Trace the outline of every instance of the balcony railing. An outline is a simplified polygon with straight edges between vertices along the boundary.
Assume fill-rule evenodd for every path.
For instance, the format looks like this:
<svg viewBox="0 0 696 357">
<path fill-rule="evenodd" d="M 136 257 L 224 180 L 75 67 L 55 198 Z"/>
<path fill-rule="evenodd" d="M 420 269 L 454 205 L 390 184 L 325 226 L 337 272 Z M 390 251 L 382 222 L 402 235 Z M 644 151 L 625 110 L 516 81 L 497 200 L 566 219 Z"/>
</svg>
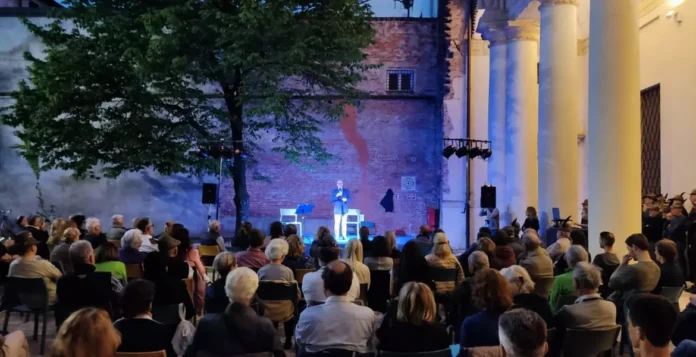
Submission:
<svg viewBox="0 0 696 357">
<path fill-rule="evenodd" d="M 433 18 L 437 17 L 437 0 L 411 0 L 413 6 L 409 9 L 404 8 L 403 2 L 399 0 L 370 0 L 369 2 L 375 17 L 396 17 L 427 18 Z"/>
</svg>

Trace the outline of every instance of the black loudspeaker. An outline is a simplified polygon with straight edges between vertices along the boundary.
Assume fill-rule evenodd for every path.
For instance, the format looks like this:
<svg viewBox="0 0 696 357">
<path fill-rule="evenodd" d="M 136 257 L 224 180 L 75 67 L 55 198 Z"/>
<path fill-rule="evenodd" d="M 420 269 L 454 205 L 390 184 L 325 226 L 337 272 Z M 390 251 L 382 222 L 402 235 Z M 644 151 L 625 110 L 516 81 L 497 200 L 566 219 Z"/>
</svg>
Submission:
<svg viewBox="0 0 696 357">
<path fill-rule="evenodd" d="M 217 184 L 209 183 L 204 183 L 203 185 L 202 196 L 202 203 L 205 204 L 216 204 L 217 188 Z"/>
<path fill-rule="evenodd" d="M 481 187 L 481 200 L 480 204 L 481 208 L 496 208 L 496 187 L 487 185 Z"/>
</svg>

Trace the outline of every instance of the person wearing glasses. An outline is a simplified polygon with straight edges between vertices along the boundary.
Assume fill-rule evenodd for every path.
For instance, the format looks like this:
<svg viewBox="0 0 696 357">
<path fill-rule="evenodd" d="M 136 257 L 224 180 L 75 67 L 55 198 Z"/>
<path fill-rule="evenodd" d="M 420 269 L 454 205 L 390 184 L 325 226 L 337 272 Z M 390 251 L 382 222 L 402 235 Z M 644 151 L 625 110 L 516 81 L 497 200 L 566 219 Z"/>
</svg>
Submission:
<svg viewBox="0 0 696 357">
<path fill-rule="evenodd" d="M 153 230 L 153 226 L 152 222 L 149 218 L 145 217 L 140 219 L 137 224 L 137 228 L 142 232 L 142 244 L 139 249 L 140 252 L 146 253 L 157 252 L 159 251 L 157 242 L 152 236 Z"/>
</svg>

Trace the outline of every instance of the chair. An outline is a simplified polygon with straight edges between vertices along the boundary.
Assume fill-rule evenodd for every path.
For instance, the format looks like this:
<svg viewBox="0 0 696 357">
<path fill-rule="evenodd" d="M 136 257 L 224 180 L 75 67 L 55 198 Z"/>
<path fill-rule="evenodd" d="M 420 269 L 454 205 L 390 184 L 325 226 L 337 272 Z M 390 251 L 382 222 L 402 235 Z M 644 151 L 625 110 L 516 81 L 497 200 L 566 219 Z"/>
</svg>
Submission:
<svg viewBox="0 0 696 357">
<path fill-rule="evenodd" d="M 121 248 L 121 240 L 109 240 L 107 241 L 113 244 L 118 248 Z"/>
<path fill-rule="evenodd" d="M 564 296 L 560 296 L 558 302 L 557 302 L 555 307 L 557 311 L 564 306 L 569 305 L 573 305 L 577 299 L 577 297 L 573 295 L 562 295 Z"/>
<path fill-rule="evenodd" d="M 160 351 L 150 352 L 116 352 L 115 357 L 166 357 L 166 353 L 165 349 Z"/>
<path fill-rule="evenodd" d="M 535 283 L 534 293 L 540 296 L 548 298 L 553 286 L 555 279 L 554 277 L 550 277 L 546 278 L 541 278 L 534 281 Z"/>
<path fill-rule="evenodd" d="M 458 269 L 454 268 L 446 269 L 448 268 L 443 268 L 429 267 L 429 277 L 435 282 L 452 282 L 456 285 L 458 273 Z"/>
<path fill-rule="evenodd" d="M 129 280 L 134 279 L 142 278 L 143 274 L 143 268 L 142 264 L 125 264 L 127 277 Z"/>
<path fill-rule="evenodd" d="M 180 304 L 173 304 L 169 305 L 152 306 L 152 319 L 165 325 L 178 325 L 181 320 L 179 313 Z"/>
<path fill-rule="evenodd" d="M 289 321 L 294 315 L 298 313 L 298 286 L 296 281 L 292 282 L 270 281 L 260 281 L 257 291 L 257 296 L 263 301 L 265 308 L 265 316 L 269 318 L 272 322 L 276 323 Z"/>
<path fill-rule="evenodd" d="M 289 209 L 280 209 L 280 216 L 279 220 L 283 225 L 292 224 L 296 225 L 298 230 L 298 236 L 301 237 L 303 236 L 302 226 L 302 222 L 298 221 L 297 209 L 291 208 Z"/>
<path fill-rule="evenodd" d="M 215 257 L 220 253 L 220 248 L 216 245 L 198 245 L 198 250 L 201 260 L 205 267 L 207 273 L 209 269 L 212 270 L 212 279 L 215 280 L 215 274 L 216 272 L 212 265 Z"/>
<path fill-rule="evenodd" d="M 43 319 L 40 348 L 40 354 L 44 355 L 47 324 L 47 316 L 49 309 L 48 291 L 45 282 L 43 278 L 9 278 L 5 284 L 5 294 L 2 299 L 6 309 L 3 331 L 7 332 L 11 312 L 17 312 L 30 314 L 35 313 L 33 340 L 37 340 L 38 334 L 39 315 L 43 314 Z"/>
<path fill-rule="evenodd" d="M 684 289 L 684 286 L 671 287 L 669 286 L 664 286 L 662 287 L 661 288 L 660 295 L 666 298 L 671 302 L 675 304 L 679 303 L 680 296 L 681 296 Z"/>
<path fill-rule="evenodd" d="M 381 357 L 452 357 L 452 352 L 450 348 L 441 350 L 424 352 L 411 353 L 407 353 L 384 351 L 378 351 L 378 356 Z"/>
<path fill-rule="evenodd" d="M 345 219 L 346 219 L 346 234 L 348 234 L 347 231 L 348 227 L 355 227 L 355 235 L 357 235 L 360 229 L 362 220 L 363 220 L 364 216 L 360 214 L 360 210 L 358 209 L 348 209 Z"/>
<path fill-rule="evenodd" d="M 582 357 L 595 356 L 601 353 L 609 351 L 613 352 L 616 345 L 618 336 L 622 327 L 618 325 L 609 329 L 590 331 L 586 330 L 570 329 L 566 329 L 564 340 L 562 344 L 562 357 Z"/>
<path fill-rule="evenodd" d="M 367 305 L 374 310 L 379 312 L 386 313 L 390 296 L 391 275 L 390 270 L 370 270 L 370 274 L 371 280 L 369 288 L 367 292 Z"/>
<path fill-rule="evenodd" d="M 310 269 L 296 269 L 295 272 L 295 279 L 298 283 L 301 286 L 304 276 L 309 273 L 316 271 L 317 270 L 312 268 Z"/>
</svg>

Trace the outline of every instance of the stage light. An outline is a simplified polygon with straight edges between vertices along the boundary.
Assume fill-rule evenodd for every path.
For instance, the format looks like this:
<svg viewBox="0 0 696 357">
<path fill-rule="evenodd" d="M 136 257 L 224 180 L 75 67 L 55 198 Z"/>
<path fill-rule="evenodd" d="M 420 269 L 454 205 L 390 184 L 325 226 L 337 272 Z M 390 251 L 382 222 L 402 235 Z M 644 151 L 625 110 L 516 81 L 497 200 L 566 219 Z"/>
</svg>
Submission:
<svg viewBox="0 0 696 357">
<path fill-rule="evenodd" d="M 448 159 L 456 152 L 456 148 L 452 145 L 449 145 L 443 149 L 442 154 L 444 157 L 444 158 Z"/>
<path fill-rule="evenodd" d="M 458 158 L 461 158 L 467 155 L 469 150 L 469 148 L 465 146 L 464 146 L 460 148 L 455 152 L 455 153 Z"/>
<path fill-rule="evenodd" d="M 481 158 L 485 160 L 491 157 L 492 153 L 492 150 L 490 149 L 484 149 L 480 155 Z"/>
<path fill-rule="evenodd" d="M 478 156 L 482 154 L 482 150 L 480 148 L 476 147 L 470 149 L 468 154 L 469 156 L 469 158 L 473 159 Z"/>
</svg>

